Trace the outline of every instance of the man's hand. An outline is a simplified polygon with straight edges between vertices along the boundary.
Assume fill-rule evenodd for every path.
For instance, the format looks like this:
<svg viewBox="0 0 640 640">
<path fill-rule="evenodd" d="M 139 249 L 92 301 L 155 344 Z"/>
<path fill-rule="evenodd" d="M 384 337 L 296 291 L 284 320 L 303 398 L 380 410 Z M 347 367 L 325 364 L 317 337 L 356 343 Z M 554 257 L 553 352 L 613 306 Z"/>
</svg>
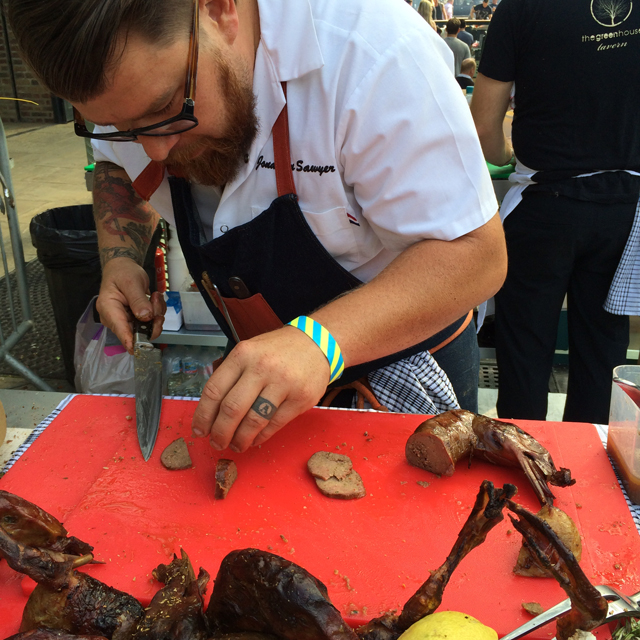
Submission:
<svg viewBox="0 0 640 640">
<path fill-rule="evenodd" d="M 297 328 L 288 326 L 239 343 L 206 383 L 193 420 L 193 432 L 195 436 L 209 436 L 211 445 L 219 451 L 228 447 L 235 451 L 244 451 L 249 447 L 266 441 L 287 423 L 316 404 L 322 397 L 329 382 L 329 364 L 323 352 L 309 337 Z"/>
<path fill-rule="evenodd" d="M 147 321 L 153 319 L 153 327 L 152 340 L 158 337 L 161 333 L 166 307 L 162 294 L 155 292 L 149 297 L 149 279 L 144 269 L 134 261 L 128 258 L 121 257 L 110 260 L 104 265 L 100 292 L 96 305 L 102 323 L 114 333 L 125 347 L 129 353 L 133 353 L 132 321 L 134 316 L 140 320 Z"/>
</svg>

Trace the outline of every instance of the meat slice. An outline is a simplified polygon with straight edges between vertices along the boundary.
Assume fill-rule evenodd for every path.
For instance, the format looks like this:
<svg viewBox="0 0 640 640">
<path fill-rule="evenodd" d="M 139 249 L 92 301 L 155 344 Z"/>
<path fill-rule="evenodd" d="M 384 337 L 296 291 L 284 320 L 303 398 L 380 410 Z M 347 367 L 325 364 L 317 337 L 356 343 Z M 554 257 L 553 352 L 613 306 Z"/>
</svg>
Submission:
<svg viewBox="0 0 640 640">
<path fill-rule="evenodd" d="M 225 499 L 231 487 L 237 478 L 238 474 L 236 465 L 234 461 L 229 459 L 219 459 L 216 465 L 215 482 L 216 480 L 215 493 L 215 499 Z"/>
<path fill-rule="evenodd" d="M 315 453 L 308 461 L 307 468 L 314 477 L 319 490 L 327 497 L 341 499 L 359 499 L 367 494 L 361 477 L 353 468 L 351 459 L 347 456 L 324 451 Z"/>
<path fill-rule="evenodd" d="M 408 439 L 405 450 L 405 454 L 409 463 L 438 475 L 451 476 L 454 472 L 456 462 L 469 454 L 477 442 L 477 438 L 473 430 L 473 421 L 476 414 L 463 410 L 452 410 L 436 416 L 422 423 Z"/>
<path fill-rule="evenodd" d="M 346 478 L 353 471 L 352 461 L 348 456 L 324 451 L 318 451 L 309 460 L 307 464 L 308 470 L 315 478 L 327 480 L 333 477 L 339 480 Z"/>
<path fill-rule="evenodd" d="M 186 442 L 185 442 L 184 438 L 180 437 L 165 448 L 161 455 L 161 462 L 168 470 L 184 470 L 192 467 L 192 461 L 189 454 Z"/>
<path fill-rule="evenodd" d="M 581 537 L 575 524 L 568 514 L 555 506 L 544 505 L 536 515 L 539 519 L 548 524 L 568 550 L 572 553 L 578 563 L 581 559 L 582 551 Z M 513 572 L 519 575 L 530 577 L 553 577 L 552 573 L 544 568 L 530 551 L 524 538 Z"/>
</svg>

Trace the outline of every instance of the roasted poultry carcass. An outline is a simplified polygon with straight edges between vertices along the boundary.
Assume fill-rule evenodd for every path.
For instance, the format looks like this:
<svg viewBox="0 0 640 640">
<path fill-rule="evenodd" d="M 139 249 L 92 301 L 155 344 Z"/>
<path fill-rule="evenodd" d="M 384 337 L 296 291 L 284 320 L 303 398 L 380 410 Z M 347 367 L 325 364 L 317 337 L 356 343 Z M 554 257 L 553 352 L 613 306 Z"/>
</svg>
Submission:
<svg viewBox="0 0 640 640">
<path fill-rule="evenodd" d="M 77 556 L 84 556 L 93 552 L 93 547 L 86 543 L 74 537 L 69 537 L 65 528 L 57 519 L 34 504 L 16 495 L 0 489 L 0 528 L 15 541 L 29 547 L 35 547 Z"/>
<path fill-rule="evenodd" d="M 207 618 L 213 631 L 219 634 L 241 631 L 247 631 L 272 634 L 284 640 L 357 640 L 356 634 L 343 619 L 339 612 L 330 602 L 325 585 L 301 567 L 277 555 L 256 549 L 246 549 L 229 553 L 221 563 L 207 611 Z"/>
<path fill-rule="evenodd" d="M 431 574 L 427 580 L 407 602 L 399 616 L 388 614 L 372 620 L 357 631 L 359 637 L 363 640 L 395 640 L 404 631 L 420 619 L 434 612 L 441 603 L 445 587 L 448 583 L 453 572 L 464 557 L 472 550 L 484 542 L 489 531 L 504 519 L 503 510 L 508 500 L 516 494 L 518 488 L 506 483 L 502 489 L 496 489 L 490 481 L 486 480 L 482 483 L 473 508 L 467 520 L 463 526 L 450 553 L 441 567 Z"/>
<path fill-rule="evenodd" d="M 492 419 L 463 410 L 453 410 L 438 415 L 422 423 L 409 438 L 405 449 L 407 460 L 413 465 L 440 475 L 451 475 L 454 471 L 456 462 L 468 456 L 476 456 L 496 465 L 522 468 L 541 504 L 552 506 L 555 498 L 548 485 L 563 487 L 574 485 L 570 470 L 565 468 L 556 469 L 550 454 L 536 439 L 514 424 Z"/>
<path fill-rule="evenodd" d="M 204 640 L 211 635 L 204 614 L 204 596 L 210 576 L 204 569 L 200 568 L 197 579 L 187 554 L 181 549 L 181 559 L 175 558 L 169 565 L 161 564 L 153 572 L 153 576 L 165 585 L 152 599 L 150 604 L 145 610 L 143 618 L 139 621 L 132 636 L 132 640 Z"/>
<path fill-rule="evenodd" d="M 553 575 L 570 598 L 572 605 L 570 612 L 559 618 L 556 624 L 556 640 L 567 640 L 579 630 L 589 631 L 601 625 L 605 620 L 608 608 L 607 602 L 590 582 L 584 573 L 575 557 L 546 522 L 516 503 L 508 501 L 508 509 L 517 515 L 519 519 L 509 516 L 514 526 L 523 536 L 532 556 L 536 558 L 542 566 Z"/>
</svg>

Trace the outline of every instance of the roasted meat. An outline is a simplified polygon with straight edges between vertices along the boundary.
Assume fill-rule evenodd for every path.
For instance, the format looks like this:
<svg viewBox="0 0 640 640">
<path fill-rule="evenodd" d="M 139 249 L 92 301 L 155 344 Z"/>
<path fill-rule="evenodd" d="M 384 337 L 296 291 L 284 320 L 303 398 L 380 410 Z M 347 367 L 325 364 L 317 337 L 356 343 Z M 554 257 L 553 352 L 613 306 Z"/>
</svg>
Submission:
<svg viewBox="0 0 640 640">
<path fill-rule="evenodd" d="M 449 555 L 441 567 L 430 575 L 427 580 L 407 602 L 398 618 L 389 614 L 372 620 L 358 630 L 358 636 L 363 640 L 393 640 L 418 620 L 434 612 L 441 603 L 444 590 L 453 572 L 464 557 L 472 550 L 484 542 L 489 531 L 504 519 L 503 510 L 507 501 L 518 491 L 514 485 L 505 484 L 503 489 L 495 489 L 490 481 L 484 480 L 481 486 L 473 508 L 458 537 Z"/>
<path fill-rule="evenodd" d="M 48 549 L 28 546 L 18 542 L 6 533 L 4 529 L 0 528 L 0 553 L 7 561 L 10 567 L 16 571 L 27 575 L 37 582 L 47 585 L 54 590 L 59 590 L 67 587 L 73 568 L 86 564 L 94 558 L 91 554 L 84 556 L 67 555 L 58 551 L 52 551 Z"/>
<path fill-rule="evenodd" d="M 92 552 L 93 547 L 74 537 L 69 537 L 64 527 L 57 519 L 34 504 L 16 495 L 0 489 L 0 528 L 17 542 L 26 546 L 43 548 L 71 555 L 83 556 Z"/>
<path fill-rule="evenodd" d="M 556 636 L 558 640 L 568 640 L 578 630 L 589 631 L 601 625 L 605 620 L 608 608 L 607 602 L 590 582 L 584 573 L 575 557 L 546 522 L 516 503 L 508 501 L 508 509 L 517 515 L 519 520 L 510 515 L 513 525 L 523 536 L 528 548 L 541 565 L 554 576 L 571 600 L 571 610 L 556 621 Z"/>
<path fill-rule="evenodd" d="M 201 567 L 197 579 L 187 554 L 181 549 L 181 559 L 176 558 L 168 565 L 161 564 L 153 572 L 154 577 L 166 586 L 157 592 L 146 609 L 133 634 L 133 640 L 204 640 L 210 636 L 207 622 L 204 616 L 204 605 L 203 598 L 210 575 Z"/>
<path fill-rule="evenodd" d="M 549 488 L 548 484 L 561 487 L 569 486 L 575 484 L 575 480 L 571 478 L 571 470 L 564 468 L 556 469 L 549 452 L 534 438 L 514 424 L 503 422 L 482 416 L 476 416 L 473 422 L 473 430 L 479 440 L 472 453 L 496 465 L 521 467 L 532 486 L 541 504 L 553 505 L 555 497 Z"/>
<path fill-rule="evenodd" d="M 38 584 L 30 596 L 24 611 L 20 631 L 24 632 L 44 627 L 63 630 L 76 635 L 89 635 L 102 636 L 114 640 L 127 640 L 133 632 L 144 611 L 139 602 L 128 594 L 110 587 L 86 574 L 70 570 L 67 586 L 60 590 L 55 590 L 44 584 Z"/>
<path fill-rule="evenodd" d="M 254 548 L 230 552 L 222 561 L 206 614 L 207 619 L 215 636 L 242 631 L 272 634 L 284 640 L 356 640 L 355 632 L 349 627 L 329 600 L 326 586 L 305 570 L 292 562 L 273 554 Z"/>
<path fill-rule="evenodd" d="M 101 636 L 82 636 L 71 634 L 63 630 L 43 628 L 39 628 L 31 631 L 16 634 L 5 639 L 8 640 L 108 640 Z"/>
<path fill-rule="evenodd" d="M 477 441 L 473 428 L 473 421 L 476 415 L 466 410 L 453 410 L 438 415 L 422 423 L 408 439 L 405 450 L 406 458 L 410 464 L 430 471 L 438 475 L 450 476 L 454 473 L 456 461 L 469 455 Z"/>
<path fill-rule="evenodd" d="M 453 410 L 438 415 L 422 423 L 408 439 L 406 447 L 406 459 L 413 465 L 439 475 L 451 475 L 454 471 L 456 462 L 469 455 L 478 457 L 496 465 L 522 468 L 541 504 L 553 505 L 555 497 L 547 484 L 563 487 L 574 484 L 570 470 L 565 468 L 557 470 L 548 451 L 532 436 L 513 424 L 492 419 L 463 410 Z"/>
<path fill-rule="evenodd" d="M 562 542 L 575 557 L 579 563 L 582 555 L 582 541 L 578 530 L 572 519 L 563 511 L 556 507 L 544 505 L 536 515 L 550 526 Z M 523 543 L 514 568 L 514 573 L 528 577 L 552 577 L 551 573 L 542 567 L 529 550 L 526 542 L 523 538 Z"/>
</svg>

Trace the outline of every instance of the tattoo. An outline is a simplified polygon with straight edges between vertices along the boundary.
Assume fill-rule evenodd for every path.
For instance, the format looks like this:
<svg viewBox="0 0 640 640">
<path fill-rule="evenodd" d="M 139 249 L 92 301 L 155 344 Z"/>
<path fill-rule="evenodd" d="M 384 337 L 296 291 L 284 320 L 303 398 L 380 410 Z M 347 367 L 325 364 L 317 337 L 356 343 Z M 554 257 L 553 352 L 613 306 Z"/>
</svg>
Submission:
<svg viewBox="0 0 640 640">
<path fill-rule="evenodd" d="M 254 411 L 264 418 L 270 419 L 273 414 L 278 409 L 275 405 L 265 398 L 261 396 L 258 396 L 251 408 Z"/>
<path fill-rule="evenodd" d="M 138 252 L 126 247 L 107 247 L 100 250 L 100 259 L 102 267 L 111 259 L 119 257 L 124 257 L 129 258 L 139 263 L 139 254 Z"/>
<path fill-rule="evenodd" d="M 101 265 L 116 257 L 129 257 L 139 264 L 143 263 L 155 226 L 157 215 L 151 206 L 137 195 L 130 180 L 122 168 L 110 162 L 97 162 L 94 172 L 94 217 L 101 242 Z M 112 240 L 122 242 L 122 246 L 113 246 Z M 102 246 L 106 243 L 111 246 Z"/>
</svg>

